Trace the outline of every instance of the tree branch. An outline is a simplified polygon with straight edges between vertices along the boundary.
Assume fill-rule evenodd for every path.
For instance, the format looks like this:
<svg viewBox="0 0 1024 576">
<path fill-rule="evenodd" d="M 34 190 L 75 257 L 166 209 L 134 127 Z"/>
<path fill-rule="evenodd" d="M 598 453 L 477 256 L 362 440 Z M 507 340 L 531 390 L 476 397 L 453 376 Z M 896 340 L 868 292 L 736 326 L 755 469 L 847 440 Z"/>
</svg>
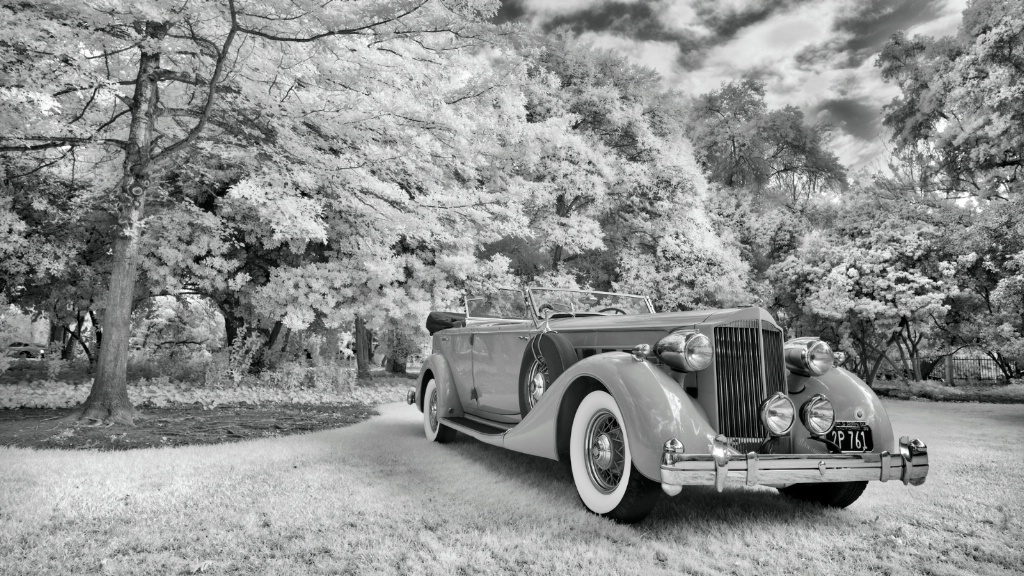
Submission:
<svg viewBox="0 0 1024 576">
<path fill-rule="evenodd" d="M 401 14 L 362 26 L 354 28 L 331 30 L 310 36 L 302 37 L 292 37 L 275 35 L 251 28 L 238 27 L 238 31 L 254 36 L 274 41 L 305 43 L 312 42 L 326 37 L 350 35 L 359 35 L 374 28 L 395 22 L 420 10 L 430 0 L 425 0 Z M 237 14 L 231 1 L 232 22 L 236 22 Z"/>
</svg>

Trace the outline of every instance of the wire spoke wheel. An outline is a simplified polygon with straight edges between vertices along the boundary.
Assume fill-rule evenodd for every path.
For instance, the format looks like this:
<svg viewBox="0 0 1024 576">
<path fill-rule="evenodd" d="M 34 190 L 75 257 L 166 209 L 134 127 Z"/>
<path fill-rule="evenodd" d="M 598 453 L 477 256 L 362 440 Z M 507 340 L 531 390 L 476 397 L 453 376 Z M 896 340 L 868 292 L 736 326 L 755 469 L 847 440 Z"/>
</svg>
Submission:
<svg viewBox="0 0 1024 576">
<path fill-rule="evenodd" d="M 599 491 L 604 494 L 609 494 L 615 490 L 621 481 L 625 465 L 625 451 L 622 431 L 614 415 L 609 410 L 601 410 L 592 416 L 587 426 L 585 443 L 587 470 L 590 480 Z"/>
<path fill-rule="evenodd" d="M 637 470 L 629 446 L 629 439 L 622 413 L 613 397 L 606 391 L 596 390 L 584 397 L 577 408 L 570 432 L 568 451 L 570 467 L 577 492 L 581 500 L 590 511 L 619 522 L 636 522 L 642 519 L 651 511 L 661 492 L 660 484 L 645 477 Z"/>
<path fill-rule="evenodd" d="M 429 420 L 429 424 L 432 431 L 436 431 L 438 426 L 437 415 L 437 394 L 436 388 L 431 391 L 429 401 L 428 416 Z"/>
<path fill-rule="evenodd" d="M 451 441 L 454 437 L 456 431 L 446 426 L 440 421 L 438 413 L 439 397 L 439 393 L 435 382 L 432 378 L 428 382 L 423 394 L 423 424 L 424 432 L 428 440 L 432 442 L 445 443 Z"/>
</svg>

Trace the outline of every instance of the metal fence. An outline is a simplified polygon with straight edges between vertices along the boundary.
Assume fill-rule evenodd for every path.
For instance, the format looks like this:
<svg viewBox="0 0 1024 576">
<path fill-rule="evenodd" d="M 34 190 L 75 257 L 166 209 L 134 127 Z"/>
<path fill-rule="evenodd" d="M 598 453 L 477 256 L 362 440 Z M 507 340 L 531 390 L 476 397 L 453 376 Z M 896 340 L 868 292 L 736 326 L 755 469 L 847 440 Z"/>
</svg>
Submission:
<svg viewBox="0 0 1024 576">
<path fill-rule="evenodd" d="M 953 372 L 952 376 L 954 381 L 968 381 L 989 382 L 1003 380 L 1003 374 L 995 361 L 989 358 L 952 358 L 951 362 Z M 935 379 L 946 379 L 946 369 L 948 364 L 946 360 L 941 360 L 931 373 L 931 377 Z"/>
</svg>

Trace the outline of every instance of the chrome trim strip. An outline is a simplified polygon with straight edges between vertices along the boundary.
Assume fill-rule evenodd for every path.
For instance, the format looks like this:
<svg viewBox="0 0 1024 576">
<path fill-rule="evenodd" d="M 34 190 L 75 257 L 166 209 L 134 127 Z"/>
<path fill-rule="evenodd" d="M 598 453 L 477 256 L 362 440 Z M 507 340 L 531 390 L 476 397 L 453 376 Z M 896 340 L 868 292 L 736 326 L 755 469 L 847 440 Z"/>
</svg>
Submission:
<svg viewBox="0 0 1024 576">
<path fill-rule="evenodd" d="M 676 487 L 686 485 L 712 485 L 721 491 L 727 484 L 744 485 L 781 485 L 797 483 L 860 481 L 885 481 L 891 478 L 900 478 L 915 486 L 924 483 L 929 470 L 927 447 L 918 440 L 906 440 L 908 458 L 892 458 L 888 452 L 856 454 L 748 454 L 728 453 L 728 448 L 720 436 L 713 441 L 711 454 L 680 454 L 666 449 L 662 462 L 661 477 L 663 490 L 668 494 L 678 493 Z"/>
</svg>

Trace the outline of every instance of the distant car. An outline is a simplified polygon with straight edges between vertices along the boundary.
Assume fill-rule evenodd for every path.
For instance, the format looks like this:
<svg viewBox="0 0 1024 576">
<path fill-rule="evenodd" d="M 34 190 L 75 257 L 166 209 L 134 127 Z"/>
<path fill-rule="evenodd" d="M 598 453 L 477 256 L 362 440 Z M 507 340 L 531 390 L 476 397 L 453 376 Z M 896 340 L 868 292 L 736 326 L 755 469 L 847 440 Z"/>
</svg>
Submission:
<svg viewBox="0 0 1024 576">
<path fill-rule="evenodd" d="M 47 347 L 43 344 L 20 342 L 12 342 L 7 349 L 7 356 L 22 358 L 44 358 Z"/>
<path fill-rule="evenodd" d="M 579 497 L 590 511 L 623 522 L 639 521 L 651 511 L 661 492 L 673 496 L 689 485 L 773 486 L 789 497 L 843 509 L 859 498 L 869 481 L 897 480 L 914 486 L 924 483 L 929 468 L 926 444 L 906 436 L 897 440 L 879 397 L 854 374 L 835 366 L 831 346 L 817 338 L 783 339 L 783 331 L 766 310 L 757 307 L 657 313 L 646 297 L 593 291 L 531 288 L 466 299 L 465 313 L 432 312 L 426 321 L 434 345 L 407 400 L 423 412 L 424 435 L 432 442 L 447 442 L 458 431 L 488 444 L 568 463 Z"/>
</svg>

